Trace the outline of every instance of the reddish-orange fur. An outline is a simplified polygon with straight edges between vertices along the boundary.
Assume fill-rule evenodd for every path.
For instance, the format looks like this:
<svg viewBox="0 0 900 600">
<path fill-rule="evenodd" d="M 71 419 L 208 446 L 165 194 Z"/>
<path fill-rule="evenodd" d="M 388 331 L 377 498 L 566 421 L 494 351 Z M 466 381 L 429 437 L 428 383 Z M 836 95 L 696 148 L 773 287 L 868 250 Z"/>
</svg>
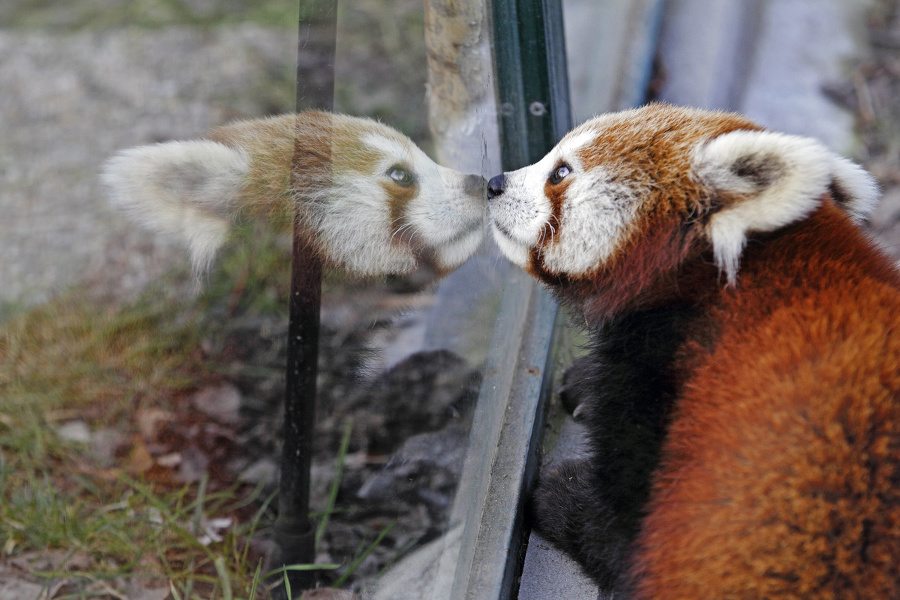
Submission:
<svg viewBox="0 0 900 600">
<path fill-rule="evenodd" d="M 629 238 L 612 258 L 593 272 L 576 278 L 546 272 L 541 254 L 544 246 L 557 240 L 550 235 L 550 227 L 559 228 L 561 205 L 567 200 L 568 180 L 557 185 L 545 184 L 544 193 L 552 206 L 552 215 L 526 268 L 530 274 L 554 286 L 560 295 L 584 307 L 588 321 L 598 322 L 627 310 L 653 307 L 670 296 L 676 282 L 671 272 L 692 253 L 697 254 L 703 242 L 698 238 L 711 201 L 706 190 L 691 174 L 691 148 L 699 142 L 735 130 L 761 130 L 758 125 L 739 115 L 721 112 L 704 112 L 661 104 L 651 104 L 634 113 L 610 114 L 612 120 L 594 140 L 578 152 L 586 170 L 602 167 L 627 179 L 628 187 L 642 190 L 642 201 L 638 216 L 632 224 Z M 699 217 L 686 228 L 683 217 L 695 212 Z"/>
<path fill-rule="evenodd" d="M 674 364 L 680 392 L 654 484 L 651 502 L 637 542 L 632 573 L 638 599 L 845 598 L 900 599 L 900 276 L 889 261 L 828 198 L 811 217 L 750 243 L 743 255 L 737 286 L 706 286 L 711 291 Z"/>
<path fill-rule="evenodd" d="M 587 354 L 573 368 L 567 394 L 588 434 L 587 452 L 543 472 L 534 492 L 534 525 L 546 538 L 572 555 L 602 587 L 636 600 L 900 599 L 900 273 L 854 222 L 870 212 L 878 192 L 869 174 L 810 139 L 765 131 L 740 116 L 656 104 L 595 118 L 569 133 L 542 161 L 492 180 L 490 212 L 500 250 L 582 311 L 593 338 Z M 555 175 L 561 160 L 570 169 L 564 178 Z"/>
</svg>

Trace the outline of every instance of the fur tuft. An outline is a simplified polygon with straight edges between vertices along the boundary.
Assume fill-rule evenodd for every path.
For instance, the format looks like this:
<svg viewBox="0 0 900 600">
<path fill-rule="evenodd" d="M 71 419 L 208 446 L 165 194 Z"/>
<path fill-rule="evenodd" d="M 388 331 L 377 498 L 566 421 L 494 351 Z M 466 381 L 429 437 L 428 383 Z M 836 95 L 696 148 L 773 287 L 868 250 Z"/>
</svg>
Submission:
<svg viewBox="0 0 900 600">
<path fill-rule="evenodd" d="M 169 142 L 123 150 L 104 164 L 101 178 L 109 191 L 112 203 L 129 214 L 134 220 L 151 229 L 188 244 L 194 275 L 201 275 L 207 270 L 216 252 L 226 240 L 230 224 L 225 212 L 241 192 L 249 166 L 248 157 L 243 151 L 210 141 Z"/>
<path fill-rule="evenodd" d="M 693 160 L 693 171 L 697 178 L 711 189 L 724 207 L 709 220 L 707 232 L 712 244 L 716 262 L 731 284 L 735 284 L 741 254 L 746 243 L 747 234 L 751 232 L 769 232 L 805 217 L 818 206 L 820 197 L 827 191 L 832 178 L 832 154 L 814 140 L 777 133 L 739 130 L 721 135 L 697 148 Z"/>
<path fill-rule="evenodd" d="M 880 195 L 880 190 L 873 176 L 858 165 L 840 156 L 832 155 L 832 171 L 836 190 L 837 200 L 854 220 L 859 223 L 865 220 L 876 206 Z"/>
</svg>

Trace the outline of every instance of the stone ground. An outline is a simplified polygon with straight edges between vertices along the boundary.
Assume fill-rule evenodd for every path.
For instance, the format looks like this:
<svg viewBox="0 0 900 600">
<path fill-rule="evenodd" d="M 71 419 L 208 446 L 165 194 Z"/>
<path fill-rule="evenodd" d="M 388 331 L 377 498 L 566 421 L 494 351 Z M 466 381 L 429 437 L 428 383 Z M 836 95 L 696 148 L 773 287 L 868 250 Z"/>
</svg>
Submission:
<svg viewBox="0 0 900 600">
<path fill-rule="evenodd" d="M 128 29 L 64 32 L 0 29 L 0 89 L 0 120 L 4 132 L 0 139 L 0 241 L 3 257 L 0 261 L 0 299 L 7 302 L 37 303 L 66 286 L 87 278 L 96 281 L 104 290 L 133 291 L 164 272 L 182 251 L 130 225 L 109 209 L 96 175 L 103 161 L 121 147 L 198 136 L 211 127 L 236 117 L 288 110 L 293 103 L 294 32 L 246 24 L 206 30 L 174 26 L 156 30 Z"/>
</svg>

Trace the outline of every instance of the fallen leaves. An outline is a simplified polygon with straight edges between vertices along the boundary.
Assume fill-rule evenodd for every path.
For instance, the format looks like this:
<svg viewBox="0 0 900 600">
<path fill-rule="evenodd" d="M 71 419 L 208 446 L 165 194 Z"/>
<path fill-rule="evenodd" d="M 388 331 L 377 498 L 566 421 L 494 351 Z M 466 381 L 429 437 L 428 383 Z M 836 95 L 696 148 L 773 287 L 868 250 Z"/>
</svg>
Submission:
<svg viewBox="0 0 900 600">
<path fill-rule="evenodd" d="M 125 475 L 170 488 L 196 482 L 208 475 L 213 490 L 229 486 L 238 478 L 231 465 L 241 454 L 239 443 L 241 393 L 233 384 L 219 382 L 206 387 L 166 408 L 152 406 L 136 408 L 132 418 L 132 433 L 108 428 L 91 429 L 85 420 L 68 421 L 56 427 L 55 431 L 61 440 L 82 444 L 90 450 L 78 466 L 79 472 L 108 480 L 115 480 Z M 261 476 L 253 476 L 251 480 L 270 479 L 271 472 Z"/>
<path fill-rule="evenodd" d="M 0 563 L 0 600 L 49 600 L 74 596 L 97 598 L 104 600 L 164 600 L 169 596 L 166 581 L 159 577 L 140 576 L 124 577 L 111 577 L 103 576 L 91 556 L 87 552 L 56 550 L 24 553 Z M 136 563 L 135 573 L 161 573 L 158 561 L 154 567 L 151 557 L 142 557 Z M 89 574 L 92 569 L 98 574 Z M 153 567 L 152 571 L 144 569 Z"/>
</svg>

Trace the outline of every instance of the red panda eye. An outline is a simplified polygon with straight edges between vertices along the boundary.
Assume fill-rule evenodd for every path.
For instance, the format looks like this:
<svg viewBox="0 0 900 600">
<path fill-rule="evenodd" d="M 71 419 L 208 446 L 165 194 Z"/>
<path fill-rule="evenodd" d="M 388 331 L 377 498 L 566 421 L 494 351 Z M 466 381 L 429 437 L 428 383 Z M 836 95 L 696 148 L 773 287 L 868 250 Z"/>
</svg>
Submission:
<svg viewBox="0 0 900 600">
<path fill-rule="evenodd" d="M 407 187 L 412 186 L 415 182 L 415 178 L 409 171 L 402 167 L 394 165 L 388 170 L 387 175 L 398 185 L 402 187 Z"/>
<path fill-rule="evenodd" d="M 551 174 L 549 178 L 549 182 L 554 185 L 559 183 L 567 176 L 572 172 L 570 166 L 564 163 L 556 168 Z"/>
</svg>

